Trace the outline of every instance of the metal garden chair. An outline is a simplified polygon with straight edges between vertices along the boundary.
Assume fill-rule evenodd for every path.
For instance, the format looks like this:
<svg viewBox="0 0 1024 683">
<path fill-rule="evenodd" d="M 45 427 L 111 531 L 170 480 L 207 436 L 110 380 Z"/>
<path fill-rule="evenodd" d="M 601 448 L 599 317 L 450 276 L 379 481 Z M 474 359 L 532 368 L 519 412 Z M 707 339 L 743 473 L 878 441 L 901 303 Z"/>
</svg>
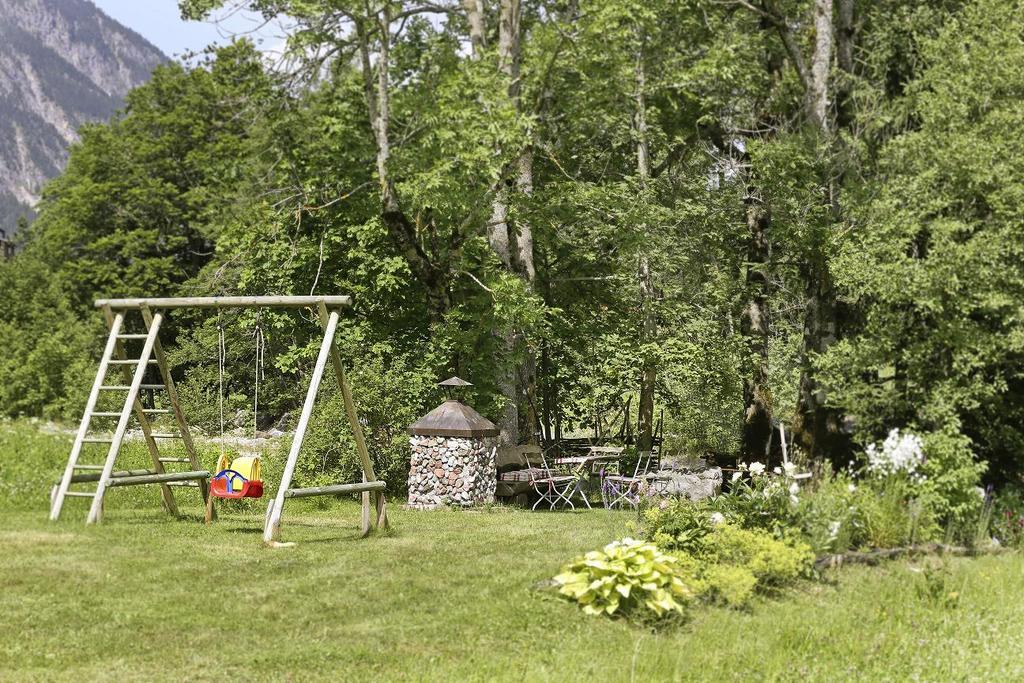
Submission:
<svg viewBox="0 0 1024 683">
<path fill-rule="evenodd" d="M 615 474 L 609 475 L 602 469 L 601 478 L 601 487 L 602 499 L 606 508 L 612 508 L 627 504 L 636 509 L 646 483 L 645 475 L 650 471 L 653 455 L 648 451 L 639 454 L 632 476 Z"/>
<path fill-rule="evenodd" d="M 538 446 L 528 445 L 520 447 L 521 452 L 526 458 L 530 465 L 530 487 L 536 491 L 539 497 L 531 509 L 535 510 L 542 503 L 547 503 L 552 511 L 560 502 L 575 510 L 571 497 L 576 490 L 579 477 L 558 472 L 549 467 L 543 450 Z M 534 464 L 541 464 L 539 468 Z"/>
</svg>

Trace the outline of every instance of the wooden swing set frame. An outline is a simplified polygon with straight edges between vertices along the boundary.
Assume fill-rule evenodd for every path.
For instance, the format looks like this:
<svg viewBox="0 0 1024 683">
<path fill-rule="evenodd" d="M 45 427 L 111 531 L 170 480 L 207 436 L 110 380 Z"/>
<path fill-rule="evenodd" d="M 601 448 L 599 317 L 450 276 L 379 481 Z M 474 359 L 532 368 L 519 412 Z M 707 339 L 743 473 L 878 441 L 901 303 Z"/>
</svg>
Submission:
<svg viewBox="0 0 1024 683">
<path fill-rule="evenodd" d="M 278 542 L 284 504 L 288 498 L 362 493 L 362 535 L 370 534 L 371 522 L 381 529 L 388 526 L 383 482 L 376 478 L 335 338 L 341 308 L 352 305 L 350 296 L 232 296 L 206 297 L 107 299 L 97 300 L 94 305 L 102 311 L 110 331 L 91 392 L 60 483 L 51 492 L 50 520 L 58 520 L 67 497 L 91 498 L 86 524 L 97 523 L 102 519 L 104 497 L 108 488 L 128 485 L 159 484 L 164 507 L 175 516 L 178 511 L 172 488 L 181 486 L 198 488 L 206 506 L 206 522 L 214 521 L 215 511 L 209 489 L 210 471 L 202 469 L 159 338 L 159 330 L 167 310 L 182 308 L 314 308 L 321 322 L 323 337 L 280 483 L 265 517 L 263 541 L 267 544 Z M 291 488 L 292 479 L 328 360 L 333 365 L 363 471 L 363 482 L 308 488 Z M 133 413 L 138 421 L 154 467 L 150 470 L 114 470 L 114 466 Z M 125 395 L 121 412 L 105 412 L 95 410 L 101 394 L 114 391 Z M 92 443 L 106 445 L 106 458 L 102 464 L 78 463 L 84 448 Z M 179 434 L 153 432 L 150 415 L 173 414 Z M 181 439 L 187 458 L 162 457 L 157 444 L 164 439 Z M 168 408 L 145 408 L 139 397 L 142 390 L 165 391 Z M 140 312 L 146 332 L 142 334 L 122 334 L 123 321 L 130 312 Z M 96 435 L 91 427 L 95 419 L 118 418 L 111 436 Z M 112 366 L 120 366 L 125 384 L 106 384 L 106 375 Z M 157 367 L 163 384 L 144 384 L 144 377 L 150 364 Z M 130 359 L 126 351 L 129 340 L 143 340 L 140 357 Z M 72 490 L 72 485 L 96 483 L 93 491 Z M 166 471 L 169 464 L 187 464 L 189 471 Z M 371 494 L 375 502 L 371 515 Z"/>
</svg>

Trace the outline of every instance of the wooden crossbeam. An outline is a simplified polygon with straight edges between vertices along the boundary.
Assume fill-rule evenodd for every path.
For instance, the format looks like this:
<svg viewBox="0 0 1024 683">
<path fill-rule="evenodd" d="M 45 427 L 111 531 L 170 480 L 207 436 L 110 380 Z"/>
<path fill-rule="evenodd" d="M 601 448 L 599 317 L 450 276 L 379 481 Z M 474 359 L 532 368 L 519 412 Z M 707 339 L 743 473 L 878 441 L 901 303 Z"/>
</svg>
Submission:
<svg viewBox="0 0 1024 683">
<path fill-rule="evenodd" d="M 134 476 L 127 476 L 111 478 L 107 484 L 108 488 L 109 487 L 150 484 L 164 484 L 171 482 L 190 481 L 204 479 L 208 479 L 211 475 L 209 471 L 189 471 L 187 472 L 167 472 L 160 474 L 150 474 Z"/>
<path fill-rule="evenodd" d="M 351 306 L 352 300 L 350 296 L 342 295 L 340 296 L 234 296 L 200 297 L 144 298 L 107 299 L 95 300 L 96 308 L 110 308 L 116 310 L 151 308 L 155 309 L 192 308 L 289 308 L 315 307 L 322 304 L 332 308 Z"/>
<path fill-rule="evenodd" d="M 382 481 L 332 485 L 318 487 L 312 487 L 286 490 L 285 497 L 290 498 L 298 498 L 331 495 L 335 495 L 373 491 L 383 491 L 386 487 L 386 483 Z"/>
</svg>

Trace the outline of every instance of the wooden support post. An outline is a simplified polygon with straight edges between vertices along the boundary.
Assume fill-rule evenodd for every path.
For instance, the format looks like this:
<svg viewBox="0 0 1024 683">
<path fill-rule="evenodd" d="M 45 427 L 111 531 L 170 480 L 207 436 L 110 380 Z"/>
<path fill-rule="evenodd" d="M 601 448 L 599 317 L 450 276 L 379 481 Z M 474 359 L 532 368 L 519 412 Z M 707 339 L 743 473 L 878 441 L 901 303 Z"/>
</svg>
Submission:
<svg viewBox="0 0 1024 683">
<path fill-rule="evenodd" d="M 334 332 L 330 336 L 330 354 L 337 381 L 342 394 L 346 411 L 363 471 L 364 482 L 377 480 L 369 453 L 340 355 L 334 340 Z M 376 523 L 379 528 L 386 529 L 389 523 L 387 519 L 385 493 L 378 490 L 375 494 L 376 506 Z M 363 495 L 363 535 L 369 534 L 369 492 Z M 331 316 L 337 317 L 337 311 L 329 314 L 325 304 L 320 301 L 318 308 L 322 326 L 326 334 L 328 322 Z"/>
<path fill-rule="evenodd" d="M 157 337 L 154 348 L 154 353 L 167 397 L 176 420 L 181 438 L 189 461 L 189 466 L 194 470 L 201 470 L 202 466 L 183 411 L 181 407 L 169 366 L 159 338 Z M 212 497 L 209 492 L 209 480 L 200 480 L 199 487 L 205 508 L 205 520 L 208 524 L 216 519 L 216 511 L 212 503 Z M 141 311 L 148 328 L 152 324 L 153 315 L 148 306 L 142 306 Z"/>
<path fill-rule="evenodd" d="M 264 533 L 264 543 L 269 544 L 278 540 L 280 533 L 281 518 L 287 491 L 290 487 L 298 456 L 300 452 L 330 352 L 339 317 L 337 312 L 332 312 L 327 322 L 321 347 L 316 361 L 299 420 L 275 499 L 266 522 Z"/>
</svg>

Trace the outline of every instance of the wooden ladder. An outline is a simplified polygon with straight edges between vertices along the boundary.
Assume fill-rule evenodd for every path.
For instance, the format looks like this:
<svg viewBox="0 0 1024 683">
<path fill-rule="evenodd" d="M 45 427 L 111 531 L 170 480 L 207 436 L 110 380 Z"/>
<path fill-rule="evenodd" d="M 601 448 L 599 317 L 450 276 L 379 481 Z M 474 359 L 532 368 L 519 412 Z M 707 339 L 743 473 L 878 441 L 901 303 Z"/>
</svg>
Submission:
<svg viewBox="0 0 1024 683">
<path fill-rule="evenodd" d="M 51 493 L 50 520 L 58 520 L 67 497 L 92 499 L 86 522 L 95 523 L 101 521 L 106 490 L 111 487 L 142 484 L 160 484 L 163 503 L 168 512 L 176 515 L 178 511 L 172 487 L 187 486 L 199 488 L 205 503 L 208 497 L 209 471 L 203 471 L 177 397 L 176 391 L 158 335 L 163 319 L 162 314 L 142 307 L 141 312 L 146 332 L 141 334 L 122 333 L 125 311 L 114 311 L 106 305 L 104 313 L 110 332 L 76 437 L 60 482 Z M 152 461 L 152 470 L 113 470 L 133 412 L 137 418 Z M 176 418 L 178 434 L 153 432 L 149 416 L 172 413 Z M 165 391 L 170 408 L 145 408 L 139 398 L 140 390 Z M 102 393 L 125 393 L 122 409 L 118 412 L 98 411 L 96 407 Z M 181 439 L 188 457 L 162 457 L 157 440 Z M 104 444 L 108 447 L 103 463 L 79 463 L 84 447 L 92 444 Z M 117 417 L 117 425 L 108 437 L 94 430 L 94 420 Z M 159 368 L 162 384 L 144 384 L 145 373 L 152 364 Z M 138 358 L 129 358 L 125 347 L 130 340 L 143 340 L 143 347 Z M 125 384 L 106 384 L 106 376 L 112 367 L 120 367 Z M 168 472 L 164 464 L 188 464 L 190 471 Z M 94 490 L 72 490 L 72 484 L 95 484 Z M 214 512 L 208 507 L 208 517 Z"/>
</svg>

